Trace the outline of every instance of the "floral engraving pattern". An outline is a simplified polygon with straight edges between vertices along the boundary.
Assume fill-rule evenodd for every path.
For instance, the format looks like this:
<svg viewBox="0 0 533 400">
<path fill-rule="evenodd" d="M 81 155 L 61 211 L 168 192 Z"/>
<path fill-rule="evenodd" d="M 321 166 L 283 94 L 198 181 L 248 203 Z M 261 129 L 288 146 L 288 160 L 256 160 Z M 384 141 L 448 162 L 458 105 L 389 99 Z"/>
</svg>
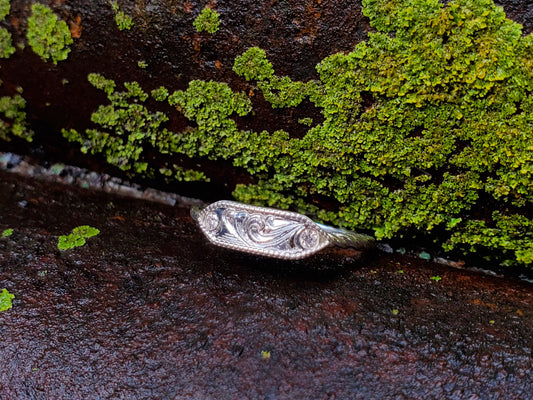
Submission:
<svg viewBox="0 0 533 400">
<path fill-rule="evenodd" d="M 329 245 L 326 233 L 307 217 L 296 213 L 260 207 L 256 207 L 228 201 L 219 201 L 203 209 L 198 215 L 198 221 L 203 231 L 211 242 L 220 246 L 233 249 L 266 256 L 287 259 L 296 259 L 303 258 Z"/>
</svg>

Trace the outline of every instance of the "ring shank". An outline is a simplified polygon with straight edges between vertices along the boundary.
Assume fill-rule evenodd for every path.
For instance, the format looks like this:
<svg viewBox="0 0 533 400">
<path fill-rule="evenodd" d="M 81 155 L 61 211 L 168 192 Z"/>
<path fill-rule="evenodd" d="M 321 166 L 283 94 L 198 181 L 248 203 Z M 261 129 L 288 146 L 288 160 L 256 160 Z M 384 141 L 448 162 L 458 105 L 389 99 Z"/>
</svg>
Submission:
<svg viewBox="0 0 533 400">
<path fill-rule="evenodd" d="M 372 237 L 367 235 L 346 230 L 341 228 L 337 228 L 322 224 L 316 223 L 318 227 L 324 231 L 327 235 L 329 242 L 333 245 L 345 248 L 350 247 L 358 249 L 363 249 L 373 247 L 376 241 Z"/>
</svg>

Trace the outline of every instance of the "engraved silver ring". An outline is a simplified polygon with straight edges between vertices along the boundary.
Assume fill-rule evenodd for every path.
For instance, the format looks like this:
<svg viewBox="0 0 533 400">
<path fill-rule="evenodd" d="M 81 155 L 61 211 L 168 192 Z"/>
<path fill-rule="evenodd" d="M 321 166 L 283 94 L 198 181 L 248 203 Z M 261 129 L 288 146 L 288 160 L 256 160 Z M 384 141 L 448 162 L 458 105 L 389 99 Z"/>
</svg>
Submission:
<svg viewBox="0 0 533 400">
<path fill-rule="evenodd" d="M 361 249 L 371 247 L 374 243 L 374 239 L 370 236 L 316 223 L 306 216 L 298 213 L 222 200 L 211 204 L 203 208 L 191 208 L 191 215 L 197 222 L 208 240 L 218 246 L 252 254 L 281 259 L 294 260 L 305 258 L 331 245 Z"/>
</svg>

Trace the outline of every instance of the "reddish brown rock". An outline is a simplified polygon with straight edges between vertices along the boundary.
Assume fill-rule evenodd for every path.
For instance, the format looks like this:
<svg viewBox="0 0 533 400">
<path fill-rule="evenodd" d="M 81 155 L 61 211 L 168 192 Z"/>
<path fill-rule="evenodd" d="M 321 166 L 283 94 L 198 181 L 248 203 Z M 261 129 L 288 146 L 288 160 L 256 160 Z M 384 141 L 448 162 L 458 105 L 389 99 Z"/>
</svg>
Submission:
<svg viewBox="0 0 533 400">
<path fill-rule="evenodd" d="M 273 261 L 222 250 L 209 245 L 192 221 L 187 208 L 166 206 L 28 179 L 0 171 L 0 228 L 14 228 L 13 236 L 0 239 L 0 284 L 16 296 L 12 309 L 0 313 L 1 339 L 0 397 L 7 399 L 228 399 L 241 398 L 274 399 L 527 399 L 533 390 L 531 353 L 533 332 L 533 292 L 531 284 L 438 265 L 423 260 L 372 253 L 361 258 L 356 254 L 329 252 L 298 262 Z M 57 237 L 84 223 L 99 228 L 101 233 L 76 250 L 58 251 Z"/>
</svg>

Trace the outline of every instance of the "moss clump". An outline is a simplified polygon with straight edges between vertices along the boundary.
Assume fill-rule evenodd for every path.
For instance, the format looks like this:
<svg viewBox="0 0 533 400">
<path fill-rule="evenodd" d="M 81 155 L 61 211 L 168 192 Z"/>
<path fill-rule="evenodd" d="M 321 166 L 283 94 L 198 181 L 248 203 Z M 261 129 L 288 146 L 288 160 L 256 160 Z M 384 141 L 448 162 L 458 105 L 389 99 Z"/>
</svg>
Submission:
<svg viewBox="0 0 533 400">
<path fill-rule="evenodd" d="M 8 229 L 3 230 L 2 234 L 0 236 L 1 237 L 5 238 L 11 236 L 13 234 L 13 230 L 12 228 L 8 228 Z"/>
<path fill-rule="evenodd" d="M 307 118 L 302 118 L 298 120 L 298 123 L 309 127 L 313 125 L 313 119 L 309 117 L 305 117 Z"/>
<path fill-rule="evenodd" d="M 196 18 L 193 23 L 193 25 L 198 32 L 203 32 L 214 33 L 218 31 L 220 23 L 220 17 L 218 13 L 210 8 L 206 7 L 200 13 Z"/>
<path fill-rule="evenodd" d="M 9 13 L 10 13 L 10 0 L 0 0 L 0 21 L 4 20 Z"/>
<path fill-rule="evenodd" d="M 336 54 L 323 61 L 318 68 L 325 95 L 314 99 L 315 103 L 324 109 L 325 123 L 308 133 L 307 139 L 320 143 L 337 143 L 327 147 L 328 153 L 338 158 L 337 167 L 350 173 L 338 183 L 344 190 L 336 198 L 348 207 L 342 206 L 344 219 L 355 225 L 373 225 L 378 237 L 390 237 L 409 228 L 430 231 L 439 226 L 461 235 L 452 234 L 447 243 L 448 250 L 465 242 L 484 244 L 478 241 L 479 231 L 471 226 L 471 215 L 484 207 L 481 198 L 492 197 L 493 205 L 503 211 L 510 207 L 525 213 L 532 203 L 533 175 L 531 98 L 528 94 L 533 85 L 532 62 L 532 36 L 521 36 L 521 26 L 505 18 L 503 10 L 488 0 L 457 0 L 444 6 L 437 1 L 364 1 L 364 12 L 378 31 L 349 54 Z M 517 261 L 527 261 L 518 255 L 526 249 L 525 242 L 516 241 L 504 251 L 514 251 Z M 485 222 L 496 230 L 492 233 L 503 236 L 507 235 L 494 217 Z M 365 97 L 372 103 L 364 105 Z"/>
<path fill-rule="evenodd" d="M 0 293 L 0 312 L 6 311 L 12 308 L 12 300 L 16 297 L 6 289 L 4 287 Z"/>
<path fill-rule="evenodd" d="M 464 226 L 454 232 L 450 240 L 445 246 L 449 249 L 461 245 L 466 247 L 473 251 L 480 247 L 486 248 L 498 252 L 503 252 L 506 257 L 502 263 L 511 265 L 517 262 L 528 265 L 533 263 L 533 220 L 529 219 L 522 215 L 510 213 L 506 214 L 496 211 L 492 213 L 492 227 L 485 220 L 472 220 L 465 222 Z"/>
<path fill-rule="evenodd" d="M 235 166 L 244 168 L 252 174 L 267 170 L 270 163 L 266 160 L 272 161 L 287 148 L 289 137 L 285 131 L 277 131 L 271 134 L 265 131 L 260 133 L 239 130 L 233 116 L 235 115 L 244 116 L 250 113 L 252 109 L 251 100 L 243 93 L 234 93 L 226 83 L 198 81 L 191 81 L 187 90 L 174 92 L 168 99 L 169 103 L 175 107 L 198 126 L 176 136 L 178 140 L 174 147 L 177 152 L 185 154 L 191 157 L 207 157 L 211 159 L 230 159 Z"/>
<path fill-rule="evenodd" d="M 73 229 L 71 233 L 67 235 L 63 235 L 59 237 L 57 246 L 59 250 L 68 250 L 73 248 L 82 246 L 86 243 L 86 239 L 93 237 L 99 234 L 100 232 L 97 228 L 91 227 L 87 225 L 82 225 L 84 226 L 79 226 Z"/>
<path fill-rule="evenodd" d="M 122 11 L 121 11 L 117 2 L 112 2 L 111 4 L 112 8 L 115 13 L 115 21 L 117 26 L 121 31 L 126 30 L 130 30 L 133 26 L 133 21 L 131 17 L 126 14 Z"/>
<path fill-rule="evenodd" d="M 0 58 L 8 58 L 15 52 L 15 48 L 12 45 L 12 38 L 10 33 L 4 28 L 0 28 Z M 9 0 L 0 0 L 0 21 L 3 21 L 10 12 L 10 4 Z"/>
<path fill-rule="evenodd" d="M 26 102 L 20 94 L 17 94 L 11 97 L 9 96 L 4 96 L 0 98 L 0 139 L 7 141 L 10 141 L 13 136 L 21 138 L 31 142 L 33 138 L 33 131 L 28 126 L 26 120 L 26 114 L 25 110 Z"/>
<path fill-rule="evenodd" d="M 254 80 L 262 82 L 263 81 L 270 80 L 274 75 L 274 70 L 272 64 L 267 60 L 266 53 L 264 50 L 257 47 L 252 47 L 240 56 L 236 57 L 233 68 L 233 71 L 242 76 L 248 81 Z"/>
<path fill-rule="evenodd" d="M 165 176 L 170 176 L 178 180 L 206 180 L 205 176 L 200 172 L 184 169 L 176 165 L 153 168 L 144 157 L 144 149 L 151 147 L 164 154 L 179 152 L 179 136 L 167 130 L 163 125 L 168 121 L 168 117 L 162 112 L 150 112 L 143 104 L 149 97 L 136 82 L 124 83 L 125 91 L 119 92 L 115 90 L 115 83 L 98 74 L 90 74 L 87 79 L 95 87 L 105 92 L 111 104 L 100 106 L 92 115 L 91 120 L 101 129 L 88 129 L 84 133 L 80 133 L 73 129 L 69 130 L 63 130 L 63 136 L 71 141 L 80 143 L 82 152 L 96 154 L 104 154 L 108 162 L 129 173 L 134 173 L 149 177 L 154 177 L 161 167 Z M 166 89 L 160 88 L 156 90 L 156 97 L 163 96 Z"/>
<path fill-rule="evenodd" d="M 164 87 L 162 86 L 158 88 L 151 91 L 151 95 L 155 100 L 160 102 L 165 101 L 166 101 L 169 95 L 169 93 L 167 89 Z"/>
<path fill-rule="evenodd" d="M 168 99 L 170 104 L 177 107 L 186 117 L 196 122 L 199 127 L 182 139 L 182 149 L 193 156 L 200 156 L 213 155 L 226 158 L 234 154 L 228 147 L 230 141 L 236 137 L 238 129 L 234 120 L 229 117 L 235 113 L 241 116 L 248 114 L 251 110 L 251 103 L 248 97 L 241 93 L 234 93 L 226 83 L 210 82 L 196 80 L 190 82 L 187 90 L 174 92 Z"/>
<path fill-rule="evenodd" d="M 73 43 L 70 31 L 66 23 L 58 18 L 51 9 L 41 4 L 37 3 L 32 6 L 32 15 L 28 20 L 28 30 L 27 35 L 28 41 L 34 52 L 38 55 L 45 61 L 52 60 L 56 65 L 58 61 L 66 60 L 70 51 L 69 45 Z"/>
<path fill-rule="evenodd" d="M 247 80 L 252 80 L 257 81 L 257 87 L 262 91 L 265 98 L 274 108 L 287 107 L 294 107 L 300 104 L 305 98 L 316 94 L 317 86 L 317 82 L 313 81 L 305 83 L 291 80 L 288 76 L 280 77 L 276 76 L 272 65 L 266 57 L 266 53 L 261 49 L 257 47 L 252 47 L 240 56 L 235 59 L 233 69 L 238 75 L 242 76 Z"/>
<path fill-rule="evenodd" d="M 14 47 L 12 45 L 12 39 L 11 35 L 6 29 L 2 28 L 0 28 L 0 58 L 9 58 L 16 51 Z"/>
</svg>

